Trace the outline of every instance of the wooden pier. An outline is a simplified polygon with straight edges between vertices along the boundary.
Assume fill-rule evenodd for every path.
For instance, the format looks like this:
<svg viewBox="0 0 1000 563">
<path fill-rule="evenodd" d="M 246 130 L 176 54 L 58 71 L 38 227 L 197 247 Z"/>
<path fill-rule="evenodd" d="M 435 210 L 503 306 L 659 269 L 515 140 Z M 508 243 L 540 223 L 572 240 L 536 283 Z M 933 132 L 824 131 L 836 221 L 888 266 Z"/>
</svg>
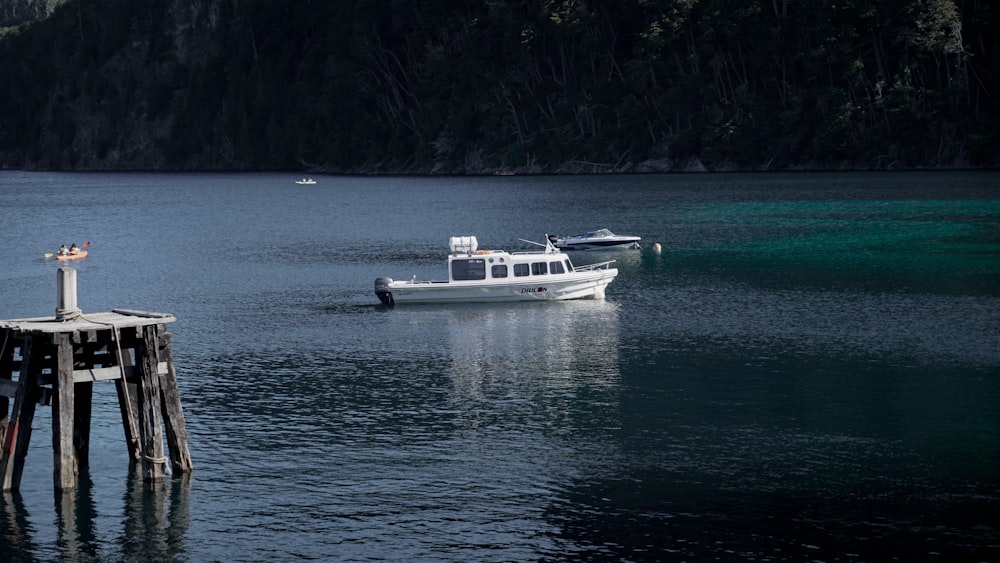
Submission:
<svg viewBox="0 0 1000 563">
<path fill-rule="evenodd" d="M 141 464 L 142 477 L 147 483 L 161 480 L 166 476 L 165 435 L 173 474 L 187 473 L 193 469 L 171 350 L 171 336 L 165 325 L 176 320 L 172 315 L 120 309 L 109 312 L 84 314 L 76 305 L 76 271 L 72 268 L 59 268 L 57 280 L 57 305 L 55 317 L 0 321 L 0 487 L 2 491 L 18 490 L 30 441 L 32 424 L 37 404 L 52 405 L 53 485 L 60 490 L 76 488 L 79 469 L 88 464 L 93 383 L 112 380 L 116 386 L 128 455 L 131 462 Z"/>
</svg>

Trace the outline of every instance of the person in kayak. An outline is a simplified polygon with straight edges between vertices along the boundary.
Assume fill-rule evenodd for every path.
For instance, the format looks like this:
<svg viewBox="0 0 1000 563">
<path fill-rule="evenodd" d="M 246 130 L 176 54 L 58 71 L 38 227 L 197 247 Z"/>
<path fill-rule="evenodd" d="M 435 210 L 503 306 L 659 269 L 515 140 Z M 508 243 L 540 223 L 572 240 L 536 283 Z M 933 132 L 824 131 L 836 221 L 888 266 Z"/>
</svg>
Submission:
<svg viewBox="0 0 1000 563">
<path fill-rule="evenodd" d="M 69 254 L 72 255 L 79 254 L 80 250 L 75 243 L 72 243 L 70 248 L 69 250 Z"/>
<path fill-rule="evenodd" d="M 57 251 L 58 255 L 63 256 L 69 254 L 69 250 L 66 247 L 64 243 Z"/>
</svg>

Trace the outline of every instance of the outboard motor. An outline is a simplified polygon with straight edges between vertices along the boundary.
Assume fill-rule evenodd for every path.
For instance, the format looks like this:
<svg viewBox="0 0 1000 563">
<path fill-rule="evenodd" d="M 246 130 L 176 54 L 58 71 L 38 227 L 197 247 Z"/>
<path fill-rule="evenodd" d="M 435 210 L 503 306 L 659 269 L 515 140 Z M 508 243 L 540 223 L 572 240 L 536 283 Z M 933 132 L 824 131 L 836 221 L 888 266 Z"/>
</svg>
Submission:
<svg viewBox="0 0 1000 563">
<path fill-rule="evenodd" d="M 390 306 L 394 305 L 394 301 L 389 286 L 393 281 L 391 277 L 377 277 L 375 281 L 375 293 L 382 304 Z"/>
</svg>

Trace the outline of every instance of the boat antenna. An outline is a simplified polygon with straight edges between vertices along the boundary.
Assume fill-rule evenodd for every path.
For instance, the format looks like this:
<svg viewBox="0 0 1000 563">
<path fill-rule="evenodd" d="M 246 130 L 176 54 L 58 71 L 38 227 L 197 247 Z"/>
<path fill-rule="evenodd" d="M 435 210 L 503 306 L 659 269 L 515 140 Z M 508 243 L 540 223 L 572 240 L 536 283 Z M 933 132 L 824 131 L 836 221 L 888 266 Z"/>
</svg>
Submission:
<svg viewBox="0 0 1000 563">
<path fill-rule="evenodd" d="M 555 253 L 558 249 L 553 245 L 552 241 L 548 237 L 548 233 L 545 236 L 546 243 L 544 244 L 524 239 L 517 239 L 523 242 L 531 244 L 545 248 L 545 253 Z"/>
</svg>

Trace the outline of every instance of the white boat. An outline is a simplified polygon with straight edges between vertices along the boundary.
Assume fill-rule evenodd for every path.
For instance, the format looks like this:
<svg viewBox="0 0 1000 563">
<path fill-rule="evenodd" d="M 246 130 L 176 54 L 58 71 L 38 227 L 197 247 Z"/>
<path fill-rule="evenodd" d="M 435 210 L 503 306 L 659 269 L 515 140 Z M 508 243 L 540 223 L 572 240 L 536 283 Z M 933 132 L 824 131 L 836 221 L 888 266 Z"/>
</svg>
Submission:
<svg viewBox="0 0 1000 563">
<path fill-rule="evenodd" d="M 555 235 L 549 235 L 549 240 L 558 248 L 564 250 L 579 250 L 625 248 L 638 248 L 641 237 L 629 235 L 618 235 L 605 228 L 577 234 L 566 237 L 559 237 Z"/>
<path fill-rule="evenodd" d="M 315 180 L 311 178 L 303 178 L 299 180 L 296 180 L 295 184 L 305 185 L 309 185 L 316 184 Z"/>
<path fill-rule="evenodd" d="M 610 267 L 614 260 L 583 266 L 573 266 L 568 256 L 555 247 L 547 236 L 545 244 L 519 239 L 524 242 L 540 246 L 543 250 L 511 252 L 503 250 L 480 250 L 475 236 L 450 237 L 447 280 L 419 280 L 414 277 L 400 282 L 388 277 L 378 277 L 375 281 L 375 292 L 382 303 L 390 306 L 399 303 L 452 303 L 538 301 L 590 298 L 604 299 L 606 286 L 616 277 L 618 270 Z"/>
</svg>

